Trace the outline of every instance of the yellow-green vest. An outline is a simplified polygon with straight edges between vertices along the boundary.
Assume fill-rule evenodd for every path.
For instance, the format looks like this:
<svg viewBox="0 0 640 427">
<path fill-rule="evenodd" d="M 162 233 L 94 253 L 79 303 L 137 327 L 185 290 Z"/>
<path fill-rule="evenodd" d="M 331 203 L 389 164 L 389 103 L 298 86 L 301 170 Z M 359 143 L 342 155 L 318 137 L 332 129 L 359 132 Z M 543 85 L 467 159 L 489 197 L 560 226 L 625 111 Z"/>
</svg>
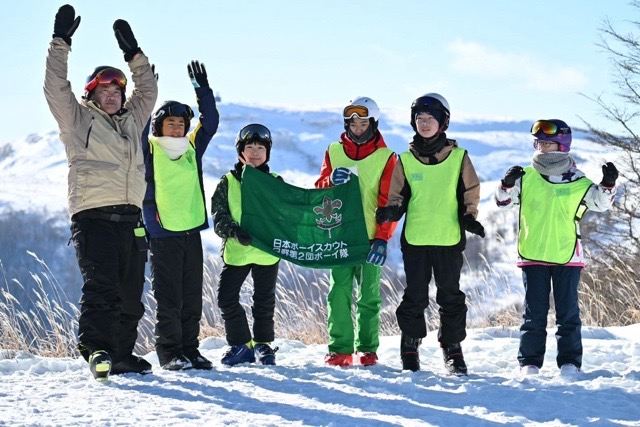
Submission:
<svg viewBox="0 0 640 427">
<path fill-rule="evenodd" d="M 405 239 L 409 244 L 419 246 L 453 246 L 459 243 L 462 237 L 459 219 L 459 206 L 457 196 L 457 189 L 463 160 L 466 150 L 454 147 L 446 159 L 436 164 L 423 164 L 409 151 L 400 155 L 406 179 L 411 189 L 411 195 L 407 208 L 405 223 Z"/>
<path fill-rule="evenodd" d="M 249 264 L 266 265 L 272 265 L 279 261 L 278 258 L 252 246 L 244 246 L 235 238 L 227 238 L 224 244 L 223 255 L 224 262 L 228 265 L 240 266 Z M 227 194 L 229 207 L 232 219 L 237 223 L 241 225 L 242 210 L 241 201 L 241 182 L 231 173 L 226 174 L 228 186 L 228 190 Z"/>
<path fill-rule="evenodd" d="M 585 210 L 581 204 L 588 190 L 593 183 L 585 177 L 572 182 L 564 183 L 552 183 L 546 180 L 532 166 L 524 168 L 525 174 L 521 180 L 519 231 L 518 238 L 518 248 L 519 254 L 523 259 L 558 264 L 565 264 L 572 259 L 578 238 L 576 222 L 580 220 Z"/>
<path fill-rule="evenodd" d="M 155 199 L 160 225 L 167 230 L 177 232 L 191 230 L 203 224 L 206 219 L 206 209 L 199 177 L 195 150 L 191 141 L 186 152 L 179 158 L 172 160 L 160 146 L 156 137 L 150 137 L 149 142 L 153 160 L 153 165 L 155 189 Z"/>
<path fill-rule="evenodd" d="M 369 240 L 375 238 L 376 226 L 375 213 L 378 207 L 378 200 L 380 181 L 382 174 L 390 156 L 393 155 L 393 151 L 386 147 L 379 148 L 364 159 L 358 160 L 351 159 L 345 154 L 344 149 L 341 143 L 336 142 L 329 145 L 328 151 L 331 164 L 333 169 L 340 167 L 348 168 L 358 175 L 365 222 Z"/>
</svg>

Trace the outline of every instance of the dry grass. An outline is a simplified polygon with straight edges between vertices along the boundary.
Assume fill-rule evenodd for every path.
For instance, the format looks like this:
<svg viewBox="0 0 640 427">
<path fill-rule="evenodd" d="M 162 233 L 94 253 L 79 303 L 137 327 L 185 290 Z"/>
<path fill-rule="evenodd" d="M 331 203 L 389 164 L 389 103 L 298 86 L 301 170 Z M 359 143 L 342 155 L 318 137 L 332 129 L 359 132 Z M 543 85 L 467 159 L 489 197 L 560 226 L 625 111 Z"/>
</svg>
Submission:
<svg viewBox="0 0 640 427">
<path fill-rule="evenodd" d="M 42 271 L 32 274 L 31 294 L 34 309 L 23 311 L 21 303 L 13 297 L 11 290 L 24 289 L 24 284 L 4 277 L 4 268 L 0 262 L 2 277 L 0 284 L 0 338 L 1 358 L 23 351 L 38 355 L 59 357 L 79 355 L 75 347 L 78 311 L 65 295 L 59 293 L 60 287 L 46 264 L 34 254 L 30 253 L 39 263 Z M 328 275 L 326 270 L 303 269 L 283 261 L 280 270 L 277 289 L 275 320 L 277 338 L 300 340 L 306 344 L 327 342 L 326 321 L 326 297 L 328 290 Z M 640 291 L 639 280 L 630 264 L 618 259 L 603 266 L 599 264 L 584 272 L 581 290 L 581 309 L 584 324 L 601 326 L 624 325 L 640 322 Z M 467 271 L 465 288 L 469 310 L 468 327 L 505 326 L 518 326 L 521 322 L 521 302 L 517 296 L 522 293 L 519 281 L 496 269 L 485 259 L 482 266 L 472 271 Z M 217 304 L 216 294 L 221 264 L 219 256 L 210 255 L 205 259 L 201 336 L 224 336 L 223 324 Z M 383 336 L 399 334 L 395 316 L 395 309 L 401 301 L 405 278 L 385 267 L 381 281 L 382 303 L 380 331 Z M 139 336 L 136 351 L 142 353 L 153 351 L 156 304 L 147 278 L 143 300 L 146 310 L 139 326 Z M 437 330 L 439 321 L 434 285 L 431 284 L 431 302 L 425 313 L 429 330 Z M 241 303 L 249 314 L 253 287 L 250 278 L 241 293 Z M 550 313 L 550 325 L 553 324 L 553 313 Z"/>
</svg>

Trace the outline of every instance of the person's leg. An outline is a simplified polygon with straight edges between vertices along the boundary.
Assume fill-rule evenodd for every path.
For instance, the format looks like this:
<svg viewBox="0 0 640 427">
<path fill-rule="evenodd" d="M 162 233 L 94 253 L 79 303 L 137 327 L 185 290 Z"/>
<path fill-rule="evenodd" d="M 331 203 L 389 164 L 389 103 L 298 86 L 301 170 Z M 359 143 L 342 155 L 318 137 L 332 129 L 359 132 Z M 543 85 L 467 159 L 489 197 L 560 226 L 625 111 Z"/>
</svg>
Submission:
<svg viewBox="0 0 640 427">
<path fill-rule="evenodd" d="M 556 266 L 552 268 L 552 282 L 556 316 L 556 323 L 558 328 L 556 334 L 558 355 L 556 360 L 558 367 L 568 363 L 572 364 L 579 368 L 581 367 L 583 350 L 581 338 L 581 323 L 578 299 L 578 290 L 580 279 L 581 267 Z"/>
<path fill-rule="evenodd" d="M 259 265 L 253 265 L 251 273 L 253 278 L 254 288 L 252 311 L 253 319 L 253 338 L 256 343 L 269 343 L 273 341 L 275 336 L 274 329 L 275 293 L 279 263 L 265 266 Z"/>
<path fill-rule="evenodd" d="M 145 264 L 147 260 L 147 248 L 138 248 L 135 243 L 134 228 L 133 224 L 121 223 L 120 228 L 122 246 L 120 255 L 121 277 L 119 289 L 122 301 L 122 307 L 117 338 L 118 346 L 118 354 L 114 361 L 122 360 L 132 355 L 137 339 L 138 324 L 144 313 L 144 306 L 141 301 L 145 279 Z"/>
<path fill-rule="evenodd" d="M 523 319 L 524 321 L 520 328 L 521 334 L 518 355 L 518 359 L 520 366 L 532 365 L 541 368 L 543 364 L 546 347 L 546 334 L 547 318 L 549 307 L 549 297 L 551 286 L 551 267 L 534 265 L 522 268 L 523 281 L 525 289 L 525 297 Z"/>
<path fill-rule="evenodd" d="M 403 334 L 413 338 L 422 338 L 426 336 L 427 332 L 424 312 L 429 303 L 429 283 L 431 279 L 432 271 L 432 267 L 431 262 L 426 255 L 425 250 L 412 246 L 408 246 L 402 249 L 404 268 L 406 279 L 406 285 L 401 302 L 396 310 L 396 315 L 399 327 Z"/>
<path fill-rule="evenodd" d="M 167 237 L 163 238 L 154 238 L 150 239 L 151 257 L 151 275 L 154 294 L 157 303 L 156 312 L 156 325 L 155 329 L 156 341 L 155 346 L 160 365 L 165 365 L 174 357 L 182 355 L 182 333 L 180 319 L 183 305 L 182 292 L 182 274 L 184 254 L 184 243 L 182 237 Z"/>
<path fill-rule="evenodd" d="M 465 339 L 466 335 L 466 317 L 467 309 L 465 301 L 466 297 L 464 293 L 460 290 L 460 285 L 459 281 L 463 260 L 462 252 L 452 248 L 437 248 L 429 251 L 432 255 L 434 276 L 436 287 L 436 301 L 439 305 L 440 323 L 440 327 L 438 335 L 438 340 L 443 347 L 452 344 L 459 343 Z"/>
<path fill-rule="evenodd" d="M 218 303 L 225 326 L 225 332 L 227 341 L 229 345 L 238 345 L 245 344 L 252 339 L 245 312 L 240 303 L 240 291 L 243 283 L 250 271 L 252 265 L 238 266 L 234 266 L 225 264 L 222 269 L 219 282 L 218 291 Z"/>
<path fill-rule="evenodd" d="M 182 273 L 182 280 L 183 286 L 182 291 L 183 305 L 181 318 L 182 330 L 182 347 L 184 354 L 189 357 L 196 353 L 199 346 L 199 342 L 200 322 L 202 314 L 203 256 L 202 244 L 200 234 L 201 233 L 197 232 L 186 236 L 185 248 L 184 267 Z"/>
<path fill-rule="evenodd" d="M 72 220 L 71 232 L 79 267 L 83 278 L 82 296 L 80 303 L 80 314 L 78 324 L 78 348 L 86 361 L 92 353 L 98 350 L 103 350 L 111 354 L 116 350 L 115 339 L 120 308 L 120 299 L 118 289 L 119 274 L 118 255 L 119 250 L 117 229 L 114 224 L 107 221 L 92 219 Z"/>
<path fill-rule="evenodd" d="M 329 352 L 344 354 L 352 354 L 354 350 L 354 330 L 351 312 L 353 286 L 354 276 L 358 267 L 336 267 L 331 270 L 330 275 L 330 279 L 329 290 L 327 298 L 327 310 L 329 342 L 328 344 Z"/>
<path fill-rule="evenodd" d="M 381 267 L 367 263 L 364 263 L 356 278 L 357 285 L 356 310 L 356 337 L 355 346 L 357 351 L 362 353 L 369 352 L 376 352 L 379 345 L 379 329 L 381 300 L 380 289 Z"/>
</svg>

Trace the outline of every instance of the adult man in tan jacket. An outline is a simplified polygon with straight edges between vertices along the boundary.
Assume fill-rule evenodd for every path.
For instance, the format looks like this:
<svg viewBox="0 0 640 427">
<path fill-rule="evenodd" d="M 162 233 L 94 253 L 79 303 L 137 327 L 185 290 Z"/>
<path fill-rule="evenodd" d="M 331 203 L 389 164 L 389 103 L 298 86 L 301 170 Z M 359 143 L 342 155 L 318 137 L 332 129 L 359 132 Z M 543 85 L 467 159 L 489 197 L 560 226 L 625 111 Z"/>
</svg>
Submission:
<svg viewBox="0 0 640 427">
<path fill-rule="evenodd" d="M 140 214 L 145 189 L 144 164 L 140 143 L 141 134 L 157 99 L 157 82 L 147 58 L 140 49 L 128 23 L 117 19 L 113 26 L 117 41 L 130 68 L 135 87 L 129 99 L 125 98 L 126 77 L 119 69 L 106 66 L 97 67 L 87 80 L 82 101 L 78 102 L 67 79 L 67 61 L 72 36 L 81 21 L 71 5 L 63 5 L 56 14 L 53 37 L 47 56 L 44 92 L 51 111 L 59 125 L 60 138 L 64 145 L 69 163 L 68 196 L 72 236 L 84 282 L 79 322 L 78 347 L 95 378 L 105 378 L 109 375 L 127 372 L 148 373 L 152 365 L 132 353 L 137 336 L 137 325 L 145 310 L 140 300 L 144 283 L 144 264 L 146 260 L 146 242 Z"/>
</svg>

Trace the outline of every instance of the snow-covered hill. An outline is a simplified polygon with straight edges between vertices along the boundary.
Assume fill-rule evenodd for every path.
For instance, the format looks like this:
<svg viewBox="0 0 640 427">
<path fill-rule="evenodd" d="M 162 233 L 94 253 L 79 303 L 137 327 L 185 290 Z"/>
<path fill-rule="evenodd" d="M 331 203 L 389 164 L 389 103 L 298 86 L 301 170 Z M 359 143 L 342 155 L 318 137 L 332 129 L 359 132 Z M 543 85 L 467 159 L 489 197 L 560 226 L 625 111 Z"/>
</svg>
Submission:
<svg viewBox="0 0 640 427">
<path fill-rule="evenodd" d="M 52 359 L 28 356 L 0 360 L 0 425 L 17 426 L 47 425 L 82 426 L 90 425 L 181 426 L 253 425 L 258 426 L 308 425 L 345 426 L 488 426 L 492 425 L 535 426 L 576 426 L 595 425 L 640 426 L 640 325 L 618 328 L 587 328 L 583 330 L 585 355 L 582 373 L 574 377 L 561 377 L 555 363 L 554 330 L 549 330 L 545 364 L 539 376 L 522 378 L 517 373 L 517 329 L 495 328 L 471 330 L 463 345 L 470 371 L 470 376 L 461 378 L 446 375 L 434 333 L 429 335 L 421 348 L 422 372 L 400 371 L 399 337 L 382 337 L 379 365 L 367 368 L 356 366 L 345 369 L 323 366 L 324 345 L 306 346 L 297 341 L 276 340 L 278 367 L 244 365 L 228 368 L 218 364 L 224 344 L 222 339 L 206 339 L 201 346 L 203 354 L 215 361 L 213 371 L 161 371 L 154 353 L 146 356 L 153 364 L 153 374 L 142 376 L 135 374 L 115 376 L 106 384 L 90 379 L 86 363 L 80 359 Z"/>
</svg>

